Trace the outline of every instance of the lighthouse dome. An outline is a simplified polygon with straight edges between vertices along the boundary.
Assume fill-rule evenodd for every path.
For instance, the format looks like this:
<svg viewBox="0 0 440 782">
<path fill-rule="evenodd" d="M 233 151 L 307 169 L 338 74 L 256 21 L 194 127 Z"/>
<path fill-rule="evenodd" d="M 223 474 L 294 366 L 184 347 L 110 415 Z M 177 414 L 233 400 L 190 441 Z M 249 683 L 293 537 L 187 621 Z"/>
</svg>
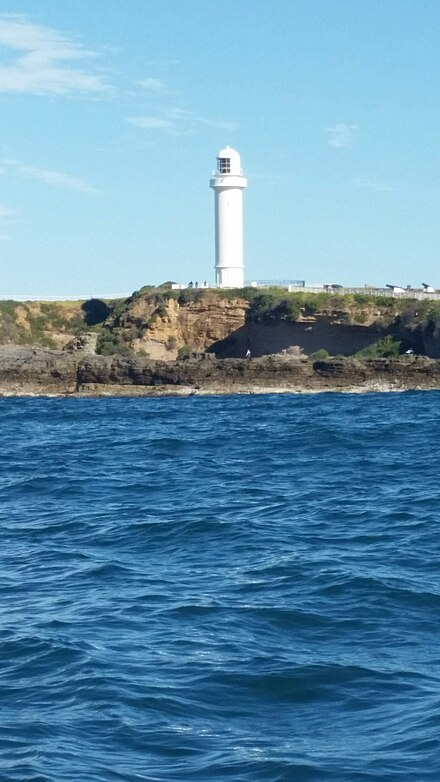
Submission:
<svg viewBox="0 0 440 782">
<path fill-rule="evenodd" d="M 240 157 L 239 153 L 234 149 L 228 146 L 219 151 L 217 158 L 217 169 L 219 174 L 224 174 L 241 175 L 242 173 Z"/>
</svg>

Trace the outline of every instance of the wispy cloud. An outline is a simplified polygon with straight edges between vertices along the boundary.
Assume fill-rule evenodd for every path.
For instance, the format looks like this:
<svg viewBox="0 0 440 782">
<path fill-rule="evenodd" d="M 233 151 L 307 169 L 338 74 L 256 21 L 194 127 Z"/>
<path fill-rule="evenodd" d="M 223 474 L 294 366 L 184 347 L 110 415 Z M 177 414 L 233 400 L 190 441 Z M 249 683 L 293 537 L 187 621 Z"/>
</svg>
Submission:
<svg viewBox="0 0 440 782">
<path fill-rule="evenodd" d="M 170 129 L 174 127 L 174 123 L 172 121 L 161 118 L 149 116 L 141 116 L 137 117 L 127 117 L 126 120 L 131 124 L 137 127 L 147 129 Z"/>
<path fill-rule="evenodd" d="M 380 179 L 374 179 L 362 177 L 354 180 L 355 184 L 359 187 L 375 191 L 390 192 L 394 190 L 394 187 L 388 183 Z"/>
<path fill-rule="evenodd" d="M 179 64 L 179 60 L 171 59 L 159 59 L 157 60 L 151 60 L 144 62 L 144 66 L 163 67 L 174 66 Z"/>
<path fill-rule="evenodd" d="M 7 231 L 10 225 L 17 222 L 19 214 L 17 210 L 13 209 L 2 204 L 0 204 L 0 241 L 5 241 L 10 238 L 9 234 L 4 232 L 5 230 Z"/>
<path fill-rule="evenodd" d="M 84 180 L 62 172 L 54 170 L 25 165 L 15 160 L 2 160 L 1 163 L 18 175 L 22 177 L 34 179 L 41 181 L 48 185 L 85 194 L 93 194 L 98 191 Z"/>
<path fill-rule="evenodd" d="M 175 135 L 195 133 L 202 125 L 227 130 L 233 130 L 237 127 L 236 123 L 224 120 L 205 117 L 184 109 L 174 107 L 167 110 L 160 116 L 148 116 L 126 117 L 126 120 L 131 124 L 140 128 L 149 129 L 158 129 L 167 131 Z"/>
<path fill-rule="evenodd" d="M 204 125 L 221 129 L 232 130 L 236 129 L 237 125 L 233 122 L 220 119 L 207 118 L 190 111 L 178 108 L 173 108 L 168 111 L 168 116 L 177 123 L 180 122 L 195 125 Z"/>
<path fill-rule="evenodd" d="M 77 93 L 99 94 L 109 90 L 110 86 L 106 78 L 91 65 L 91 61 L 98 54 L 83 47 L 81 43 L 73 38 L 50 28 L 31 22 L 27 16 L 19 14 L 0 14 L 0 92 L 29 93 L 39 95 L 67 95 Z M 2 49 L 16 51 L 16 59 L 10 64 L 10 56 L 1 60 Z"/>
<path fill-rule="evenodd" d="M 12 222 L 16 220 L 18 212 L 15 210 L 0 204 L 0 223 L 3 224 Z"/>
<path fill-rule="evenodd" d="M 142 87 L 146 90 L 155 94 L 169 94 L 167 87 L 163 79 L 157 78 L 147 78 L 140 80 L 136 83 Z"/>
<path fill-rule="evenodd" d="M 355 132 L 357 129 L 357 125 L 340 123 L 334 126 L 325 128 L 328 135 L 328 140 L 330 145 L 339 148 L 348 148 L 352 146 Z"/>
<path fill-rule="evenodd" d="M 49 185 L 88 194 L 96 193 L 96 189 L 83 180 L 64 173 L 52 170 L 23 166 L 19 166 L 18 173 L 22 176 L 39 180 Z"/>
</svg>

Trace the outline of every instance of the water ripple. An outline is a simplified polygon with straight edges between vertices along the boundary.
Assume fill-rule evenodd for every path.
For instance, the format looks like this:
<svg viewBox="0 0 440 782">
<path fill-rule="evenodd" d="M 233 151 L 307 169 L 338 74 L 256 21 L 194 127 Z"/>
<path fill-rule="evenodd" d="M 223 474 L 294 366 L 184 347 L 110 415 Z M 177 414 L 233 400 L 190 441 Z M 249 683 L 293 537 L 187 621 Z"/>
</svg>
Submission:
<svg viewBox="0 0 440 782">
<path fill-rule="evenodd" d="M 438 580 L 440 499 L 437 487 L 440 464 L 439 392 L 393 395 L 322 395 L 171 399 L 0 399 L 1 450 L 0 455 L 1 542 L 0 551 L 0 769 L 3 782 L 180 782 L 185 780 L 251 782 L 423 782 L 437 780 L 440 761 L 440 662 L 437 633 L 440 616 L 440 589 Z"/>
</svg>

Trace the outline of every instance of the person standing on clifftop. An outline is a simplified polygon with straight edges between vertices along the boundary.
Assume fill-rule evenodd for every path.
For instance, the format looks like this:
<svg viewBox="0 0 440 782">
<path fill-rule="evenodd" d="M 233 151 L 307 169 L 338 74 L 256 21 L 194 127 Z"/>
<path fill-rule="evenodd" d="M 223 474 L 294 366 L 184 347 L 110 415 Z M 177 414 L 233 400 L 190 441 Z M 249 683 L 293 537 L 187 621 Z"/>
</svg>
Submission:
<svg viewBox="0 0 440 782">
<path fill-rule="evenodd" d="M 251 358 L 251 352 L 249 348 L 248 348 L 246 352 L 246 358 Z"/>
</svg>

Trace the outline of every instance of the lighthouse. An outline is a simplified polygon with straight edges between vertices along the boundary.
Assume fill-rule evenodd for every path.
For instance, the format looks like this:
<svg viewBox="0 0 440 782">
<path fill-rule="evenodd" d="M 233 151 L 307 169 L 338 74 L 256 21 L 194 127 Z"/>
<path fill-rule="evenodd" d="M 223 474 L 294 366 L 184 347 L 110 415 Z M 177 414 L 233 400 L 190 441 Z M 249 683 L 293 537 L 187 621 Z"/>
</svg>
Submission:
<svg viewBox="0 0 440 782">
<path fill-rule="evenodd" d="M 244 286 L 243 239 L 243 191 L 247 186 L 247 180 L 243 175 L 239 152 L 227 146 L 219 152 L 217 158 L 217 167 L 210 182 L 210 187 L 214 190 L 215 196 L 215 265 L 216 285 L 221 288 L 240 288 Z"/>
</svg>

